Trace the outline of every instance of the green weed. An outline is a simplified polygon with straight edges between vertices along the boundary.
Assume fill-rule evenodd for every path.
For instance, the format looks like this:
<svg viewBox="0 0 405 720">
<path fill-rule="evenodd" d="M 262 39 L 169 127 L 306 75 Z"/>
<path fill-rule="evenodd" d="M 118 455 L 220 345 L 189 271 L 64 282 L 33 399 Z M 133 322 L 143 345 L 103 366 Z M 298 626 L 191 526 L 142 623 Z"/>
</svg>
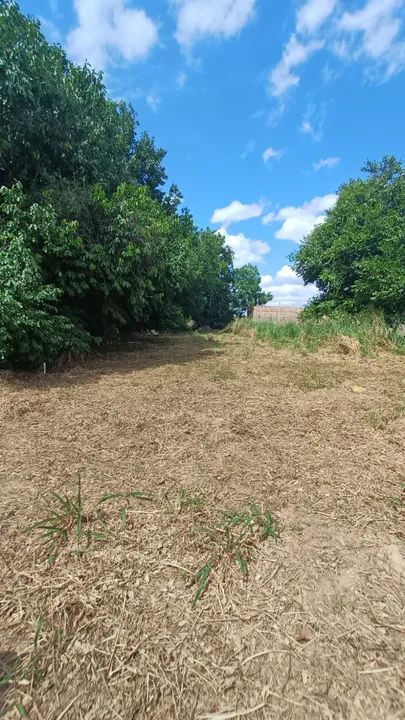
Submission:
<svg viewBox="0 0 405 720">
<path fill-rule="evenodd" d="M 13 667 L 8 670 L 5 674 L 0 676 L 0 687 L 6 687 L 10 685 L 17 685 L 21 683 L 29 684 L 30 688 L 37 688 L 42 678 L 42 674 L 39 665 L 39 654 L 38 650 L 44 622 L 42 617 L 38 617 L 34 624 L 34 632 L 32 648 L 27 661 L 16 660 Z M 21 717 L 28 717 L 26 709 L 21 703 L 17 703 L 15 707 L 18 711 Z"/>
<path fill-rule="evenodd" d="M 21 718 L 27 718 L 29 717 L 28 712 L 25 707 L 22 703 L 17 703 L 16 706 L 15 706 Z"/>
<path fill-rule="evenodd" d="M 400 495 L 390 497 L 389 500 L 395 509 L 400 509 L 405 508 L 405 481 L 401 486 L 401 490 Z"/>
<path fill-rule="evenodd" d="M 140 491 L 133 491 L 126 493 L 108 493 L 102 496 L 99 502 L 102 503 L 115 499 L 123 499 L 128 500 L 132 498 L 142 499 L 147 500 L 153 500 L 152 496 L 144 492 Z"/>
<path fill-rule="evenodd" d="M 392 405 L 388 408 L 381 408 L 370 413 L 368 417 L 369 422 L 372 427 L 377 430 L 383 430 L 392 422 L 399 419 L 404 415 L 405 409 L 405 405 Z"/>
<path fill-rule="evenodd" d="M 204 499 L 200 497 L 196 497 L 188 496 L 185 490 L 181 489 L 179 493 L 179 500 L 180 510 L 184 509 L 189 510 L 200 510 L 204 503 Z"/>
<path fill-rule="evenodd" d="M 228 559 L 235 563 L 246 579 L 249 573 L 249 563 L 252 553 L 259 543 L 263 542 L 270 538 L 277 539 L 280 533 L 279 529 L 271 513 L 267 511 L 263 512 L 255 505 L 251 505 L 249 509 L 227 511 L 222 514 L 222 522 L 213 527 L 205 527 L 197 528 L 195 532 L 203 537 L 202 544 L 211 548 L 211 557 L 196 574 L 194 578 L 194 583 L 199 583 L 192 603 L 194 607 L 203 594 L 209 582 L 213 569 L 218 567 Z"/>
<path fill-rule="evenodd" d="M 53 505 L 51 515 L 35 523 L 30 529 L 42 531 L 42 537 L 50 546 L 49 559 L 49 565 L 54 563 L 58 548 L 74 538 L 76 555 L 79 559 L 83 553 L 83 544 L 92 541 L 106 541 L 110 532 L 105 525 L 102 531 L 89 529 L 85 529 L 90 519 L 84 511 L 81 488 L 81 482 L 79 478 L 76 497 L 63 496 L 57 493 L 52 493 Z"/>
<path fill-rule="evenodd" d="M 209 560 L 196 574 L 194 578 L 194 583 L 198 583 L 197 590 L 193 599 L 192 606 L 195 607 L 195 606 L 202 596 L 208 584 L 210 576 L 213 568 Z"/>
</svg>

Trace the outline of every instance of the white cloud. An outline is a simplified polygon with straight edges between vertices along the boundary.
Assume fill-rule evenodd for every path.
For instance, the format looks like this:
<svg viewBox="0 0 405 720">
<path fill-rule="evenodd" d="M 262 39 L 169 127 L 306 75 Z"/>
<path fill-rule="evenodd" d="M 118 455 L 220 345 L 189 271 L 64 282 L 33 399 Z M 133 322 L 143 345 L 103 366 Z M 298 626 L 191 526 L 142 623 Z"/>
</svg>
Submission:
<svg viewBox="0 0 405 720">
<path fill-rule="evenodd" d="M 160 96 L 154 93 L 149 93 L 146 97 L 146 101 L 147 103 L 155 113 L 158 109 L 161 103 L 162 99 Z"/>
<path fill-rule="evenodd" d="M 250 140 L 246 145 L 243 151 L 240 156 L 241 160 L 245 160 L 252 152 L 254 152 L 256 145 L 256 141 L 254 140 Z"/>
<path fill-rule="evenodd" d="M 327 62 L 324 66 L 322 70 L 322 77 L 325 84 L 328 84 L 336 80 L 339 76 L 339 72 L 334 68 Z"/>
<path fill-rule="evenodd" d="M 259 217 L 263 214 L 263 206 L 257 203 L 249 204 L 243 204 L 239 201 L 234 201 L 224 208 L 216 209 L 210 221 L 215 224 L 221 224 L 226 227 L 233 223 Z"/>
<path fill-rule="evenodd" d="M 263 159 L 266 164 L 270 159 L 276 158 L 280 158 L 283 156 L 284 152 L 283 150 L 275 150 L 274 148 L 270 147 L 264 151 L 263 155 Z"/>
<path fill-rule="evenodd" d="M 324 168 L 331 168 L 335 167 L 340 163 L 341 159 L 340 157 L 327 157 L 313 164 L 313 166 L 314 170 L 318 171 Z"/>
<path fill-rule="evenodd" d="M 228 233 L 226 227 L 222 227 L 218 232 L 224 236 L 227 244 L 234 251 L 234 263 L 235 267 L 240 267 L 248 263 L 257 264 L 262 262 L 264 256 L 270 253 L 271 249 L 268 243 L 262 241 L 249 239 L 243 233 L 233 234 Z"/>
<path fill-rule="evenodd" d="M 273 277 L 270 275 L 263 275 L 261 278 L 261 284 L 262 288 L 265 292 L 269 292 L 269 288 L 274 282 Z"/>
<path fill-rule="evenodd" d="M 299 10 L 297 14 L 297 31 L 301 33 L 313 33 L 319 29 L 333 12 L 337 4 L 337 0 L 308 0 Z"/>
<path fill-rule="evenodd" d="M 310 121 L 304 119 L 300 127 L 300 131 L 305 134 L 309 134 L 316 142 L 321 142 L 323 135 L 323 131 L 320 127 L 317 131 Z"/>
<path fill-rule="evenodd" d="M 266 275 L 262 276 L 262 287 L 265 292 L 271 292 L 273 296 L 272 305 L 292 306 L 299 307 L 304 305 L 316 294 L 317 290 L 316 286 L 311 284 L 304 287 L 303 280 L 293 271 L 291 267 L 284 265 L 276 274 L 275 279 L 270 275 Z"/>
<path fill-rule="evenodd" d="M 125 0 L 73 0 L 78 19 L 78 26 L 67 36 L 67 51 L 75 61 L 80 62 L 88 61 L 96 70 L 104 70 L 112 59 L 117 56 L 129 62 L 138 61 L 146 57 L 158 40 L 158 32 L 156 24 L 146 14 L 143 9 L 134 9 L 126 7 Z"/>
<path fill-rule="evenodd" d="M 41 30 L 48 40 L 52 43 L 62 43 L 62 37 L 61 33 L 59 29 L 53 21 L 43 17 L 39 16 L 40 26 L 41 24 Z"/>
<path fill-rule="evenodd" d="M 257 0 L 173 0 L 174 4 L 178 9 L 176 38 L 181 45 L 189 49 L 193 43 L 208 35 L 230 37 L 240 32 L 253 16 Z"/>
<path fill-rule="evenodd" d="M 341 30 L 352 35 L 354 44 L 353 56 L 364 55 L 375 61 L 379 61 L 386 65 L 386 78 L 405 68 L 405 42 L 397 40 L 402 26 L 401 17 L 396 13 L 404 7 L 404 0 L 368 0 L 362 8 L 354 12 L 345 12 L 339 21 L 338 25 Z M 362 34 L 362 43 L 359 50 L 358 33 Z"/>
<path fill-rule="evenodd" d="M 306 0 L 298 10 L 295 29 L 284 48 L 281 59 L 271 72 L 269 80 L 270 93 L 274 96 L 280 98 L 291 88 L 299 84 L 300 78 L 295 69 L 308 61 L 312 54 L 325 47 L 332 51 L 339 59 L 345 62 L 363 59 L 368 61 L 366 73 L 370 79 L 385 80 L 405 68 L 405 40 L 400 38 L 403 16 L 401 12 L 405 5 L 405 0 L 363 0 L 362 8 L 337 14 L 343 4 L 337 0 Z"/>
<path fill-rule="evenodd" d="M 277 271 L 276 276 L 276 282 L 294 284 L 298 284 L 302 283 L 302 279 L 295 272 L 291 267 L 287 265 L 283 265 L 281 269 Z"/>
<path fill-rule="evenodd" d="M 177 74 L 176 79 L 176 83 L 177 87 L 181 89 L 182 88 L 186 85 L 188 77 L 186 73 L 182 71 L 181 71 Z"/>
<path fill-rule="evenodd" d="M 270 91 L 273 96 L 279 97 L 285 93 L 291 87 L 297 86 L 300 81 L 299 75 L 293 73 L 294 68 L 306 62 L 313 53 L 321 49 L 325 45 L 322 40 L 316 40 L 305 43 L 301 43 L 293 33 L 284 49 L 282 57 L 280 61 L 275 67 L 270 74 Z"/>
<path fill-rule="evenodd" d="M 316 197 L 300 206 L 289 206 L 282 208 L 276 213 L 270 213 L 262 218 L 262 222 L 266 225 L 272 222 L 277 222 L 282 223 L 281 227 L 275 234 L 275 238 L 288 240 L 299 243 L 311 232 L 316 225 L 323 223 L 326 219 L 326 212 L 336 204 L 337 198 L 337 194 L 326 194 L 328 195 Z"/>
</svg>

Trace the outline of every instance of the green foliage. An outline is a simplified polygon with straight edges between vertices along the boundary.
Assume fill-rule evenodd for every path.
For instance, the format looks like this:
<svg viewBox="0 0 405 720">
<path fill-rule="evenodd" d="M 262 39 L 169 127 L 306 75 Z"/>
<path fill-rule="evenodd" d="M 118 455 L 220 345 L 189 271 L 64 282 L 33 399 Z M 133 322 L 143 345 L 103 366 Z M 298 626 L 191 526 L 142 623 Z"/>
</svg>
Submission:
<svg viewBox="0 0 405 720">
<path fill-rule="evenodd" d="M 234 270 L 234 278 L 233 307 L 235 315 L 241 317 L 246 314 L 250 307 L 260 305 L 264 305 L 272 299 L 272 294 L 263 292 L 261 288 L 261 276 L 257 267 L 251 264 L 248 264 Z"/>
<path fill-rule="evenodd" d="M 167 154 L 164 149 L 155 147 L 154 139 L 144 132 L 136 144 L 134 152 L 128 164 L 129 169 L 130 179 L 138 185 L 144 185 L 149 188 L 151 196 L 160 201 L 162 201 L 164 194 L 160 188 L 165 184 L 167 177 L 165 170 L 161 164 Z"/>
<path fill-rule="evenodd" d="M 358 343 L 359 352 L 365 356 L 377 353 L 380 349 L 392 349 L 400 353 L 405 352 L 405 338 L 393 328 L 386 324 L 381 315 L 363 312 L 355 316 L 347 313 L 335 312 L 329 317 L 319 318 L 313 317 L 311 312 L 303 312 L 300 320 L 283 323 L 268 322 L 264 321 L 258 322 L 245 318 L 239 319 L 230 327 L 230 331 L 238 334 L 255 333 L 258 339 L 271 342 L 275 348 L 291 348 L 304 352 L 314 352 L 326 344 L 334 343 L 337 347 L 339 343 L 345 342 L 348 338 L 354 340 L 354 346 Z"/>
<path fill-rule="evenodd" d="M 188 268 L 190 283 L 186 291 L 185 307 L 188 313 L 200 326 L 207 325 L 214 327 L 223 327 L 231 320 L 232 312 L 233 253 L 225 244 L 224 237 L 208 228 L 204 231 L 194 233 L 189 248 Z"/>
<path fill-rule="evenodd" d="M 133 146 L 136 120 L 132 109 L 123 103 L 108 101 L 102 76 L 87 66 L 80 68 L 68 61 L 64 52 L 59 46 L 48 44 L 40 31 L 39 22 L 24 17 L 12 1 L 0 4 L 0 184 L 10 185 L 17 180 L 22 181 L 26 189 L 35 189 L 49 185 L 55 176 L 75 179 L 84 183 L 102 182 L 111 188 L 123 180 L 127 170 L 127 160 Z"/>
<path fill-rule="evenodd" d="M 0 364 L 7 366 L 37 366 L 44 362 L 52 363 L 61 353 L 86 353 L 94 344 L 118 338 L 146 328 L 183 329 L 191 318 L 198 325 L 224 326 L 231 318 L 233 271 L 233 255 L 218 232 L 197 229 L 188 210 L 179 211 L 183 199 L 176 184 L 165 191 L 166 173 L 162 163 L 166 154 L 145 131 L 137 138 L 138 123 L 132 107 L 108 99 L 102 77 L 88 66 L 78 67 L 68 61 L 61 47 L 49 45 L 40 31 L 40 23 L 21 14 L 15 1 L 0 2 L 0 188 L 0 311 Z"/>
<path fill-rule="evenodd" d="M 9 190 L 5 188 L 0 190 L 0 364 L 17 365 L 37 365 L 45 361 L 52 361 L 62 352 L 78 353 L 88 351 L 91 339 L 90 335 L 61 311 L 62 290 L 44 278 L 43 268 L 52 249 L 55 260 L 75 252 L 80 246 L 74 225 L 67 223 L 59 224 L 52 208 L 35 205 L 25 207 L 21 186 Z"/>
<path fill-rule="evenodd" d="M 325 223 L 316 227 L 292 257 L 294 270 L 300 274 L 306 283 L 316 283 L 321 295 L 312 302 L 311 309 L 319 315 L 339 308 L 353 313 L 368 308 L 381 310 L 389 321 L 405 317 L 405 171 L 402 165 L 392 157 L 385 157 L 381 163 L 368 162 L 363 170 L 368 174 L 366 178 L 351 181 L 340 188 L 337 204 L 329 213 Z"/>
</svg>

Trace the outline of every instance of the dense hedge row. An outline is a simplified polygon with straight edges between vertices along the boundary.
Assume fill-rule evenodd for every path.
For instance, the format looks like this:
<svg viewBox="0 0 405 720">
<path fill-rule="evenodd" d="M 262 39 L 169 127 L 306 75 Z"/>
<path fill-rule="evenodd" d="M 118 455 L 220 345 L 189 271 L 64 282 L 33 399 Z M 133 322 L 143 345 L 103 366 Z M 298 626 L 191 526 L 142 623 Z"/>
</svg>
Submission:
<svg viewBox="0 0 405 720">
<path fill-rule="evenodd" d="M 53 360 L 63 351 L 84 352 L 95 344 L 144 328 L 182 328 L 190 317 L 198 325 L 224 325 L 232 317 L 234 306 L 240 307 L 234 280 L 233 256 L 223 237 L 211 230 L 197 228 L 189 211 L 181 208 L 182 196 L 174 184 L 167 191 L 167 177 L 162 164 L 165 154 L 147 133 L 139 134 L 137 117 L 129 105 L 108 100 L 102 76 L 87 66 L 79 67 L 69 62 L 61 47 L 47 44 L 36 21 L 23 16 L 14 2 L 0 3 L 0 363 L 7 366 L 34 365 Z M 256 273 L 256 293 L 260 287 L 260 276 Z"/>
</svg>

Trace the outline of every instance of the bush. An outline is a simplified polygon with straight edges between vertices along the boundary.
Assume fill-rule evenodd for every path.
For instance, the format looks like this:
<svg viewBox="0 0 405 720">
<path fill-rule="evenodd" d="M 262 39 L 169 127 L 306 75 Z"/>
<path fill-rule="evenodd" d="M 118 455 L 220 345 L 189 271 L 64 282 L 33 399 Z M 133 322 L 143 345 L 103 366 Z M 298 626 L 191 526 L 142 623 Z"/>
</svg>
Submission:
<svg viewBox="0 0 405 720">
<path fill-rule="evenodd" d="M 77 324 L 60 312 L 62 291 L 43 279 L 41 256 L 37 251 L 40 242 L 45 250 L 51 246 L 60 247 L 66 239 L 75 240 L 74 227 L 58 227 L 54 213 L 50 209 L 33 206 L 26 211 L 23 206 L 23 194 L 20 187 L 9 190 L 3 188 L 0 193 L 0 364 L 4 366 L 35 366 L 45 361 L 52 362 L 60 354 L 67 351 L 75 353 L 89 351 L 92 338 Z"/>
</svg>

